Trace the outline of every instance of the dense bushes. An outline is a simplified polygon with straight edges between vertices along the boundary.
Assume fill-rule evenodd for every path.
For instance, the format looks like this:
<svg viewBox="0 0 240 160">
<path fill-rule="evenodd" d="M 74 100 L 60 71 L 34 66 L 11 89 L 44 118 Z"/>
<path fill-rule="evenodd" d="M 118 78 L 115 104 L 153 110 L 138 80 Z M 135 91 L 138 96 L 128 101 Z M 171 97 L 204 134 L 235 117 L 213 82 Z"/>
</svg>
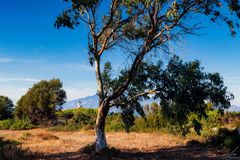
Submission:
<svg viewBox="0 0 240 160">
<path fill-rule="evenodd" d="M 8 119 L 0 121 L 0 130 L 5 130 L 10 129 L 10 128 L 12 125 L 14 121 L 11 119 Z"/>
<path fill-rule="evenodd" d="M 224 125 L 222 118 L 225 117 L 225 113 L 223 116 L 221 111 L 209 108 L 206 112 L 206 117 L 201 117 L 193 113 L 188 116 L 188 121 L 183 125 L 178 124 L 176 121 L 170 121 L 164 118 L 162 111 L 161 113 L 161 108 L 154 103 L 154 105 L 149 105 L 145 118 L 140 117 L 135 115 L 134 125 L 130 129 L 130 131 L 139 132 L 164 131 L 171 132 L 169 133 L 177 134 L 181 133 L 184 135 L 191 133 L 196 134 L 196 132 L 202 136 L 207 137 L 214 135 L 216 135 L 220 127 Z M 90 129 L 94 129 L 97 113 L 97 109 L 78 108 L 80 109 L 75 109 L 60 111 L 56 113 L 58 120 L 58 125 L 51 128 L 51 130 L 60 131 L 72 131 L 82 129 L 86 130 Z M 106 122 L 106 128 L 105 126 L 106 131 L 123 131 L 125 130 L 123 121 L 120 113 L 112 113 L 107 116 Z M 233 119 L 236 121 L 240 119 L 236 117 Z M 193 128 L 197 126 L 197 123 L 199 123 L 199 128 Z M 234 127 L 238 127 L 237 123 Z"/>
<path fill-rule="evenodd" d="M 11 125 L 10 129 L 13 130 L 25 130 L 32 129 L 34 126 L 31 121 L 30 119 L 20 119 L 22 120 L 18 120 L 14 121 L 15 122 Z"/>
<path fill-rule="evenodd" d="M 97 115 L 97 110 L 95 109 L 84 108 L 81 108 L 77 109 L 72 109 L 60 111 L 59 110 L 56 114 L 58 122 L 58 125 L 51 127 L 50 130 L 59 131 L 73 131 L 81 129 L 85 129 L 86 130 L 90 129 L 94 129 Z"/>
<path fill-rule="evenodd" d="M 17 120 L 8 119 L 0 121 L 0 130 L 5 130 L 9 129 L 14 130 L 23 130 L 32 129 L 34 126 L 31 121 L 30 119 L 25 119 Z"/>
<path fill-rule="evenodd" d="M 112 114 L 107 117 L 106 121 L 106 125 L 105 127 L 106 131 L 117 131 L 115 132 L 120 131 L 124 131 L 124 125 L 121 118 L 121 114 L 119 113 L 115 113 L 117 114 Z"/>
</svg>

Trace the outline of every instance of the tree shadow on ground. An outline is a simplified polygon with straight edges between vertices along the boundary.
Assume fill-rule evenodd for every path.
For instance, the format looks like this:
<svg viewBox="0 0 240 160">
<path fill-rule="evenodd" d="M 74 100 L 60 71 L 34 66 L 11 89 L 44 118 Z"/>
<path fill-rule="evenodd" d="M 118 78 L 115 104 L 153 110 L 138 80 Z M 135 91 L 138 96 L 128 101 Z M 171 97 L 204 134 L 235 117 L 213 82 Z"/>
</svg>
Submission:
<svg viewBox="0 0 240 160">
<path fill-rule="evenodd" d="M 22 144 L 16 141 L 10 140 L 4 140 L 1 136 L 0 138 L 0 160 L 29 160 L 40 159 L 44 158 L 42 154 L 38 153 L 34 153 L 29 150 L 25 149 L 22 149 L 20 145 Z"/>
<path fill-rule="evenodd" d="M 117 159 L 124 160 L 171 160 L 208 160 L 219 159 L 224 158 L 224 152 L 211 148 L 204 146 L 197 145 L 195 146 L 183 146 L 168 148 L 161 148 L 161 149 L 149 152 L 143 152 L 136 149 L 128 150 L 122 150 L 118 153 L 113 154 L 109 154 L 105 152 L 104 154 L 93 154 L 95 153 L 87 154 L 80 151 L 78 152 L 73 152 L 57 154 L 52 154 L 45 157 L 48 159 L 54 159 L 52 160 L 59 159 L 80 160 L 119 160 Z"/>
</svg>

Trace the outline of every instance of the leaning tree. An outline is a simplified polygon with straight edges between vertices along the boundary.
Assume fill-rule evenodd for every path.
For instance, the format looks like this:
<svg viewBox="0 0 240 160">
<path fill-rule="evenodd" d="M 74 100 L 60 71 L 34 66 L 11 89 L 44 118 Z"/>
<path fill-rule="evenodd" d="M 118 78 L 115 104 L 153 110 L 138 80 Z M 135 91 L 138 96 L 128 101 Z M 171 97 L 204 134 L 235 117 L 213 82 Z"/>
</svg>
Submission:
<svg viewBox="0 0 240 160">
<path fill-rule="evenodd" d="M 213 22 L 221 22 L 226 23 L 230 30 L 232 36 L 236 35 L 235 28 L 240 26 L 236 22 L 240 17 L 240 5 L 239 0 L 63 0 L 70 4 L 68 8 L 60 15 L 57 18 L 55 25 L 57 28 L 66 27 L 73 29 L 78 26 L 84 24 L 89 30 L 88 43 L 90 63 L 95 66 L 95 70 L 98 87 L 99 104 L 97 121 L 96 122 L 96 151 L 99 151 L 108 146 L 107 145 L 104 128 L 106 117 L 111 106 L 114 106 L 114 101 L 124 94 L 135 76 L 144 58 L 154 50 L 159 50 L 159 53 L 169 52 L 169 43 L 178 41 L 181 36 L 188 34 L 193 34 L 199 29 L 200 24 L 197 20 L 202 16 L 208 17 Z M 123 80 L 116 90 L 106 91 L 106 85 L 103 80 L 101 69 L 101 62 L 104 54 L 110 54 L 109 50 L 117 49 L 120 47 L 124 48 L 127 44 L 131 46 L 129 52 L 133 60 L 129 67 L 127 74 L 127 78 Z"/>
</svg>

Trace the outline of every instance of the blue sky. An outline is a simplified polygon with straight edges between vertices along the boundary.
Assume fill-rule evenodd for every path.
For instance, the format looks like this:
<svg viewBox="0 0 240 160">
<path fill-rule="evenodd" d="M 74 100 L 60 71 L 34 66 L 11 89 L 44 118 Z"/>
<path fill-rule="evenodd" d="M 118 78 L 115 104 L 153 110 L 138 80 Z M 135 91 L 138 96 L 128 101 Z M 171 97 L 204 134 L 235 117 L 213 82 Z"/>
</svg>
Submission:
<svg viewBox="0 0 240 160">
<path fill-rule="evenodd" d="M 5 95 L 10 97 L 16 102 L 33 84 L 43 79 L 60 78 L 64 84 L 64 88 L 67 92 L 68 100 L 71 100 L 95 94 L 96 90 L 95 74 L 88 62 L 87 51 L 87 30 L 82 26 L 75 30 L 62 29 L 60 31 L 53 26 L 56 16 L 61 12 L 64 7 L 64 3 L 60 0 L 11 0 L 1 0 L 0 11 L 0 95 Z M 205 71 L 212 72 L 218 72 L 223 76 L 226 85 L 235 96 L 233 104 L 240 105 L 240 53 L 240 34 L 239 30 L 236 38 L 232 38 L 226 26 L 222 24 L 210 24 L 206 19 L 201 19 L 205 28 L 201 30 L 202 36 L 192 36 L 184 37 L 179 43 L 178 47 L 174 47 L 179 56 L 185 60 L 199 59 L 205 68 Z M 113 66 L 120 63 L 114 59 Z M 116 53 L 112 53 L 113 57 L 119 55 Z"/>
</svg>

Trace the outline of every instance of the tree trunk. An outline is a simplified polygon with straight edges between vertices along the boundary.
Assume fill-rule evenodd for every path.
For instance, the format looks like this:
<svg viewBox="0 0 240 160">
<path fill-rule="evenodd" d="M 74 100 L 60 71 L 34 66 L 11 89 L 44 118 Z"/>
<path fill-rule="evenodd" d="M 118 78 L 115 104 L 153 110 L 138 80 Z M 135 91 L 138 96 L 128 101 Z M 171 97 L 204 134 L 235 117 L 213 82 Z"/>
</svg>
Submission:
<svg viewBox="0 0 240 160">
<path fill-rule="evenodd" d="M 96 138 L 95 142 L 96 144 L 96 152 L 98 152 L 104 149 L 105 148 L 107 148 L 107 143 L 105 133 L 105 123 L 106 117 L 108 113 L 109 109 L 109 102 L 103 101 L 103 102 L 100 106 L 98 110 L 97 120 L 96 121 L 96 136 L 95 134 Z"/>
</svg>

